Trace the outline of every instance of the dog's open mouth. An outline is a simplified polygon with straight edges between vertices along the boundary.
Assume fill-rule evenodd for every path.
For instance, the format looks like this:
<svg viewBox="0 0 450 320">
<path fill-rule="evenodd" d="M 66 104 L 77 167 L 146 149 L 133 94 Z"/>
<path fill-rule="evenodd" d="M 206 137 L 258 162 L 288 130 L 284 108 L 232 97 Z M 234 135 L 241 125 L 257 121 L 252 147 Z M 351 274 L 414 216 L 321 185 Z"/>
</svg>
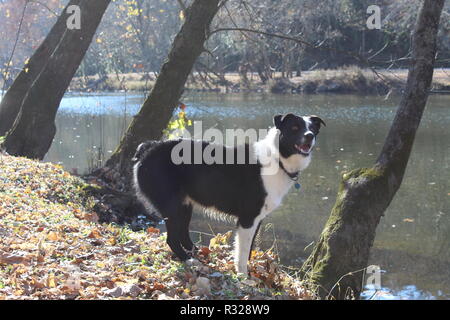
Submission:
<svg viewBox="0 0 450 320">
<path fill-rule="evenodd" d="M 312 148 L 311 144 L 294 144 L 295 148 L 297 149 L 299 153 L 305 155 L 309 155 L 309 152 L 310 154 Z"/>
</svg>

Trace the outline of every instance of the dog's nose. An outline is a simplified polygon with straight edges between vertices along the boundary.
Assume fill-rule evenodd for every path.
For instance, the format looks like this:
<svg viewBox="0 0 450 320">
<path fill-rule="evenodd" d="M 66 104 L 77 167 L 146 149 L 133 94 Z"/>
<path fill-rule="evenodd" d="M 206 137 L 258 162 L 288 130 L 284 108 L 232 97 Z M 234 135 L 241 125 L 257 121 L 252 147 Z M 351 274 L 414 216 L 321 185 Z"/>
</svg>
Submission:
<svg viewBox="0 0 450 320">
<path fill-rule="evenodd" d="M 305 132 L 304 138 L 306 142 L 311 142 L 313 140 L 314 136 L 315 135 L 311 132 L 307 132 L 306 134 Z"/>
</svg>

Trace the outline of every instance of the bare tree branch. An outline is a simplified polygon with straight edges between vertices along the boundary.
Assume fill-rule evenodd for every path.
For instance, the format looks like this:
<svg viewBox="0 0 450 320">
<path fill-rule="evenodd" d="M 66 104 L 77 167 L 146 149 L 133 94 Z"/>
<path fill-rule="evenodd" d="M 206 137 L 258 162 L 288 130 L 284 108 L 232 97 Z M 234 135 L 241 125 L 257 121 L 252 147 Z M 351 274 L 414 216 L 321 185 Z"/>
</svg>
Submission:
<svg viewBox="0 0 450 320">
<path fill-rule="evenodd" d="M 30 1 L 26 0 L 22 12 L 21 17 L 16 35 L 15 41 L 13 47 L 10 57 L 8 60 L 5 71 L 1 73 L 3 78 L 4 79 L 2 89 L 2 97 L 4 95 L 7 83 L 7 79 L 12 62 L 13 57 L 16 49 L 22 27 L 25 14 L 29 2 Z"/>
</svg>

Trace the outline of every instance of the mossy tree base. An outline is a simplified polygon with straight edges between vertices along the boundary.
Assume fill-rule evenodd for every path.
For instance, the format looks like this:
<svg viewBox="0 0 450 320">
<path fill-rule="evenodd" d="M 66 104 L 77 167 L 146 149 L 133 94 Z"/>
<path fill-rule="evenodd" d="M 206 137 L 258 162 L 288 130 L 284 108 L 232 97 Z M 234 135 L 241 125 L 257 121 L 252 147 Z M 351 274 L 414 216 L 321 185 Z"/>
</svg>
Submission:
<svg viewBox="0 0 450 320">
<path fill-rule="evenodd" d="M 373 244 L 376 228 L 383 213 L 389 205 L 395 191 L 390 189 L 390 174 L 384 168 L 365 168 L 354 170 L 343 175 L 336 201 L 328 221 L 312 253 L 302 267 L 302 271 L 307 277 L 310 283 L 317 284 L 319 295 L 324 298 L 344 298 L 358 295 L 360 291 L 364 273 L 369 255 L 369 251 Z"/>
</svg>

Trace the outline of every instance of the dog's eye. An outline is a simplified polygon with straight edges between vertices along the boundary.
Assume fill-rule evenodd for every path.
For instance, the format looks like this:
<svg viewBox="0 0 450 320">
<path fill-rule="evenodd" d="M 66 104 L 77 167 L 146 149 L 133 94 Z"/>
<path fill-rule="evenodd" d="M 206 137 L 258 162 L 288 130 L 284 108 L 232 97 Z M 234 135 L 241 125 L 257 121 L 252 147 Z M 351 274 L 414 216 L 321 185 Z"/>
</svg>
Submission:
<svg viewBox="0 0 450 320">
<path fill-rule="evenodd" d="M 298 131 L 299 129 L 299 127 L 297 126 L 293 126 L 291 129 L 294 131 Z"/>
</svg>

